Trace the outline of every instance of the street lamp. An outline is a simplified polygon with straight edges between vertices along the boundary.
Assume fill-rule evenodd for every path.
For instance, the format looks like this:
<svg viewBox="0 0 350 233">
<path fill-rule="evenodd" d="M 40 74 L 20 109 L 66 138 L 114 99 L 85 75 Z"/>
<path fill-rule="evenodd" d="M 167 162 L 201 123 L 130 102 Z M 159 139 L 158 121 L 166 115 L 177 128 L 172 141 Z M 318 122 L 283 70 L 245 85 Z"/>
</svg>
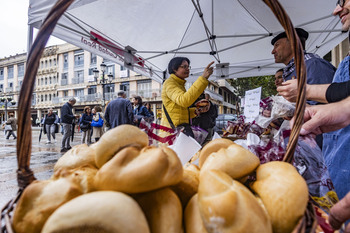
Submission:
<svg viewBox="0 0 350 233">
<path fill-rule="evenodd" d="M 106 65 L 103 61 L 100 65 L 101 70 L 102 74 L 102 76 L 99 81 L 99 70 L 96 68 L 93 70 L 94 76 L 96 82 L 102 84 L 103 94 L 103 101 L 102 106 L 104 109 L 105 105 L 105 85 L 107 84 L 111 84 L 113 80 L 113 76 L 110 72 L 107 76 L 108 76 L 108 79 L 105 78 L 106 66 Z"/>
<path fill-rule="evenodd" d="M 15 105 L 16 103 L 15 99 L 14 101 L 12 97 L 1 97 L 0 100 L 2 102 L 5 104 L 5 121 L 7 121 L 7 111 L 8 103 L 11 103 L 11 105 Z"/>
</svg>

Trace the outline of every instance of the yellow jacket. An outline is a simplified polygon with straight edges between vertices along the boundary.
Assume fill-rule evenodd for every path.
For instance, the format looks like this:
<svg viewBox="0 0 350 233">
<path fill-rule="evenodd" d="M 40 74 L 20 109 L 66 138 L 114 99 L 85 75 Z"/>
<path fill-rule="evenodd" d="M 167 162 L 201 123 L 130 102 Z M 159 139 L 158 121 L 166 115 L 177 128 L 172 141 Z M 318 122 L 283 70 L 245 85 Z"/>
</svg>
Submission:
<svg viewBox="0 0 350 233">
<path fill-rule="evenodd" d="M 165 107 L 173 123 L 176 127 L 181 124 L 185 123 L 189 123 L 189 112 L 190 114 L 190 118 L 195 118 L 195 108 L 189 108 L 197 99 L 204 91 L 208 84 L 208 80 L 201 76 L 196 80 L 190 88 L 186 92 L 185 85 L 186 81 L 178 77 L 174 74 L 171 74 L 169 78 L 164 82 L 161 95 L 163 104 Z M 161 124 L 165 126 L 170 127 L 170 125 L 162 107 L 162 115 Z"/>
</svg>

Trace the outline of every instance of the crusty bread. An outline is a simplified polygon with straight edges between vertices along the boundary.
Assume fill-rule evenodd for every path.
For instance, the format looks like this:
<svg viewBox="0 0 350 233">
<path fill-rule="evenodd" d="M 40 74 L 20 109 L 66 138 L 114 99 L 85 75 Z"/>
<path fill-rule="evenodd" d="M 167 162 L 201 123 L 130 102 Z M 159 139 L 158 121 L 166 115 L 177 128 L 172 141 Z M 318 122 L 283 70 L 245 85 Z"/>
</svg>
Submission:
<svg viewBox="0 0 350 233">
<path fill-rule="evenodd" d="M 252 172 L 260 165 L 260 161 L 258 157 L 248 150 L 239 145 L 234 143 L 226 148 L 222 148 L 216 152 L 210 154 L 201 168 L 201 173 L 208 171 L 213 169 L 222 171 L 228 174 L 234 179 L 238 180 L 243 179 Z"/>
<path fill-rule="evenodd" d="M 151 232 L 154 233 L 182 233 L 182 209 L 180 201 L 176 194 L 169 188 L 165 188 L 145 193 L 135 195 L 134 198 L 142 209 L 145 215 Z"/>
<path fill-rule="evenodd" d="M 184 216 L 185 232 L 188 233 L 207 233 L 207 230 L 206 230 L 201 217 L 198 205 L 198 194 L 195 194 L 190 200 L 187 205 L 185 209 Z"/>
<path fill-rule="evenodd" d="M 291 164 L 284 162 L 275 161 L 264 164 L 259 167 L 256 172 L 257 181 L 253 183 L 252 188 L 260 197 L 271 219 L 274 233 L 288 233 L 292 231 L 305 212 L 308 200 L 308 190 L 306 182 L 303 178 Z"/>
<path fill-rule="evenodd" d="M 235 143 L 234 142 L 228 139 L 219 138 L 211 141 L 204 146 L 200 152 L 199 163 L 199 167 L 201 168 L 207 158 L 211 153 L 216 152 L 220 149 L 222 148 L 226 148 L 231 145 Z"/>
<path fill-rule="evenodd" d="M 139 148 L 129 147 L 123 149 L 102 167 L 100 168 L 95 177 L 95 185 L 98 190 L 109 190 L 120 191 L 128 193 L 137 193 L 151 191 L 160 188 L 176 184 L 181 181 L 183 174 L 183 169 L 180 161 L 175 152 L 171 149 L 167 147 L 161 147 L 157 148 L 152 146 L 148 146 L 140 150 Z"/>
<path fill-rule="evenodd" d="M 96 150 L 95 157 L 95 161 L 98 168 L 102 167 L 105 163 L 111 159 L 118 151 L 124 147 L 132 145 L 132 146 L 136 146 L 142 148 L 148 145 L 149 142 L 147 134 L 139 129 L 138 127 L 126 124 L 117 127 L 109 130 L 105 133 L 103 135 L 99 140 L 99 141 L 95 143 L 90 146 L 92 148 Z"/>
<path fill-rule="evenodd" d="M 84 193 L 92 192 L 92 191 L 96 190 L 94 187 L 94 178 L 98 170 L 96 167 L 90 165 L 86 165 L 73 169 L 60 169 L 55 172 L 51 179 L 56 180 L 63 177 L 67 178 L 81 187 Z"/>
<path fill-rule="evenodd" d="M 193 169 L 191 165 L 190 166 L 184 169 L 183 172 L 183 177 L 181 181 L 177 184 L 170 187 L 177 195 L 182 203 L 182 207 L 185 208 L 188 202 L 194 194 L 196 194 L 198 190 L 199 180 L 199 170 L 195 171 L 193 171 Z"/>
<path fill-rule="evenodd" d="M 82 145 L 77 145 L 67 152 L 61 157 L 59 158 L 54 167 L 54 171 L 56 171 L 63 168 L 66 169 L 73 169 L 84 165 L 88 165 L 88 164 L 96 167 L 95 158 L 95 150 L 91 148 L 85 144 L 80 144 Z"/>
<path fill-rule="evenodd" d="M 78 233 L 93 232 L 116 233 L 150 233 L 149 228 L 145 217 L 141 209 L 135 200 L 125 194 L 111 191 L 103 191 L 99 192 L 94 192 L 83 195 L 74 199 L 62 206 L 53 213 L 43 228 L 42 233 L 62 233 L 71 232 Z"/>
<path fill-rule="evenodd" d="M 35 181 L 28 186 L 24 191 L 15 209 L 13 219 L 13 227 L 16 233 L 39 233 L 50 215 L 59 207 L 70 200 L 82 194 L 83 193 L 79 186 L 69 180 L 70 179 L 60 178 L 62 179 L 55 180 Z"/>
<path fill-rule="evenodd" d="M 218 232 L 227 233 L 231 232 L 240 233 L 263 233 L 261 232 L 268 233 L 272 232 L 272 227 L 268 215 L 260 205 L 254 195 L 243 185 L 239 182 L 234 180 L 224 172 L 216 170 L 208 170 L 210 171 L 200 173 L 200 182 L 198 190 L 198 204 L 202 219 L 206 229 L 209 233 Z"/>
</svg>

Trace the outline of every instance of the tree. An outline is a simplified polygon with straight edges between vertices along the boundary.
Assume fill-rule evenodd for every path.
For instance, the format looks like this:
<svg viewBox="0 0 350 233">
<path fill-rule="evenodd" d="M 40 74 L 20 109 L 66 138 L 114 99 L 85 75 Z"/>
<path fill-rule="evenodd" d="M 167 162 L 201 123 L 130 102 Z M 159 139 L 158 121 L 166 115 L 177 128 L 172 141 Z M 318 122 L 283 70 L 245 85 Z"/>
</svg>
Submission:
<svg viewBox="0 0 350 233">
<path fill-rule="evenodd" d="M 238 91 L 238 96 L 244 97 L 245 95 L 245 91 L 246 91 L 257 88 L 261 86 L 262 88 L 262 95 L 261 97 L 262 99 L 272 95 L 276 95 L 277 94 L 276 87 L 274 83 L 274 76 L 259 76 L 257 77 L 242 78 L 234 79 L 230 79 L 226 80 Z"/>
</svg>

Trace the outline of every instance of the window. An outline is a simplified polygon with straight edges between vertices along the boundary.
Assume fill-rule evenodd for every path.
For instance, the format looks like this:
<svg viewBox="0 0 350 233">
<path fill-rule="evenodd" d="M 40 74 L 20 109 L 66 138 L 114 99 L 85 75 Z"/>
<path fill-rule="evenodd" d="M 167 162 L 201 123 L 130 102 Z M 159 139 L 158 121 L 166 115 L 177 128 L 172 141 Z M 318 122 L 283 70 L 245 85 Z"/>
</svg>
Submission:
<svg viewBox="0 0 350 233">
<path fill-rule="evenodd" d="M 0 90 L 3 91 L 3 84 L 0 84 Z"/>
<path fill-rule="evenodd" d="M 75 71 L 74 74 L 74 80 L 73 84 L 84 83 L 84 71 L 82 70 L 78 70 L 80 71 Z"/>
<path fill-rule="evenodd" d="M 49 84 L 52 84 L 52 77 L 49 77 Z"/>
<path fill-rule="evenodd" d="M 67 85 L 68 83 L 68 73 L 62 73 L 61 80 L 61 85 Z"/>
<path fill-rule="evenodd" d="M 56 58 L 54 58 L 53 60 L 53 64 L 55 67 L 57 63 L 56 62 Z"/>
<path fill-rule="evenodd" d="M 13 87 L 13 83 L 9 83 L 9 87 L 12 88 Z"/>
<path fill-rule="evenodd" d="M 23 77 L 24 75 L 24 63 L 21 63 L 17 65 L 18 69 L 18 75 L 19 77 Z"/>
<path fill-rule="evenodd" d="M 14 69 L 13 64 L 12 66 L 8 66 L 8 77 L 9 79 L 14 77 Z"/>
<path fill-rule="evenodd" d="M 45 101 L 44 100 L 43 98 L 45 97 L 42 95 L 41 96 L 41 102 Z"/>
<path fill-rule="evenodd" d="M 63 96 L 66 97 L 68 96 L 68 90 L 64 90 L 66 91 L 63 91 Z"/>
<path fill-rule="evenodd" d="M 151 96 L 151 81 L 149 80 L 141 80 L 137 82 L 137 87 L 138 95 L 139 95 L 143 97 L 150 98 Z"/>
<path fill-rule="evenodd" d="M 48 61 L 46 59 L 45 64 L 45 68 L 49 67 L 48 66 Z"/>
<path fill-rule="evenodd" d="M 4 80 L 4 68 L 0 68 L 0 80 Z"/>
<path fill-rule="evenodd" d="M 106 69 L 106 73 L 107 75 L 112 74 L 114 79 L 115 75 L 115 66 L 113 65 L 109 66 L 108 65 Z"/>
<path fill-rule="evenodd" d="M 44 80 L 45 79 L 41 78 L 41 85 L 44 85 Z"/>
<path fill-rule="evenodd" d="M 65 69 L 68 68 L 68 53 L 67 53 L 63 54 L 64 65 L 63 63 Z"/>
<path fill-rule="evenodd" d="M 46 76 L 45 78 L 45 85 L 49 84 L 48 83 L 48 80 Z"/>
<path fill-rule="evenodd" d="M 49 67 L 53 66 L 52 65 L 52 60 L 50 58 L 49 63 Z"/>
<path fill-rule="evenodd" d="M 97 58 L 96 54 L 91 53 L 90 65 L 96 64 L 97 62 Z"/>
<path fill-rule="evenodd" d="M 80 97 L 84 96 L 84 89 L 76 89 L 75 91 L 74 89 L 75 95 L 75 96 Z"/>
<path fill-rule="evenodd" d="M 84 64 L 84 51 L 82 50 L 78 50 L 74 52 L 74 62 L 75 66 L 83 66 Z"/>
<path fill-rule="evenodd" d="M 90 95 L 91 94 L 95 94 L 97 91 L 97 87 L 95 84 L 94 86 L 90 86 L 88 89 L 88 94 Z"/>
<path fill-rule="evenodd" d="M 45 101 L 47 101 L 47 93 L 45 96 Z"/>
<path fill-rule="evenodd" d="M 52 95 L 50 93 L 49 95 L 49 101 L 53 100 L 52 99 Z"/>
<path fill-rule="evenodd" d="M 96 68 L 89 68 L 88 75 L 94 75 L 94 74 L 93 70 Z"/>
</svg>

